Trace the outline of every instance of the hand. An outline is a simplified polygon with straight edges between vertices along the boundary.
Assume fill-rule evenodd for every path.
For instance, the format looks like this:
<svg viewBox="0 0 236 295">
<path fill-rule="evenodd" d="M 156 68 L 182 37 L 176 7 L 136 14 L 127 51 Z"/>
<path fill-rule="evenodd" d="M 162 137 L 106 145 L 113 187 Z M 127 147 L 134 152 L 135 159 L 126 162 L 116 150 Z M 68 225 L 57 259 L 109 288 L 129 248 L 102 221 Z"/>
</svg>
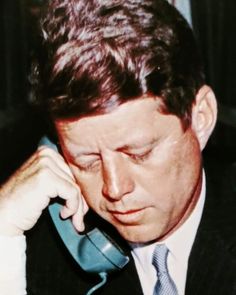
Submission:
<svg viewBox="0 0 236 295">
<path fill-rule="evenodd" d="M 83 217 L 89 209 L 72 174 L 68 166 L 62 156 L 57 152 L 50 148 L 42 145 L 9 179 L 0 189 L 0 234 L 13 236 L 23 234 L 24 231 L 28 230 L 34 226 L 43 211 L 48 205 L 51 199 L 59 196 L 66 201 L 61 211 L 61 217 L 66 218 L 71 217 L 73 224 L 78 231 L 82 231 L 84 228 Z"/>
</svg>

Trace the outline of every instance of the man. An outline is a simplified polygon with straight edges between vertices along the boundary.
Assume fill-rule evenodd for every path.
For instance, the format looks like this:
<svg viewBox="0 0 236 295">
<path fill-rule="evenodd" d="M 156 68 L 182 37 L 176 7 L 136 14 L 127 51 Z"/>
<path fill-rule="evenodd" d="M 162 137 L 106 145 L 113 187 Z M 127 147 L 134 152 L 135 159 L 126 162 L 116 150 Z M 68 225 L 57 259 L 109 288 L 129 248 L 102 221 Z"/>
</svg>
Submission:
<svg viewBox="0 0 236 295">
<path fill-rule="evenodd" d="M 223 195 L 219 183 L 215 183 L 215 193 L 211 192 L 210 181 L 203 171 L 201 154 L 215 125 L 217 110 L 215 97 L 212 91 L 205 83 L 194 39 L 191 30 L 186 22 L 173 7 L 163 0 L 147 1 L 111 1 L 55 0 L 49 2 L 42 24 L 44 43 L 47 53 L 36 70 L 37 92 L 36 104 L 49 116 L 60 153 L 42 145 L 35 153 L 1 188 L 0 219 L 2 274 L 2 294 L 8 290 L 10 294 L 24 294 L 24 232 L 34 227 L 27 235 L 27 294 L 84 294 L 99 281 L 98 277 L 87 274 L 76 265 L 59 238 L 46 211 L 40 216 L 51 200 L 59 196 L 66 201 L 61 213 L 62 218 L 71 218 L 74 226 L 79 232 L 84 230 L 84 216 L 90 207 L 89 217 L 95 225 L 106 222 L 112 225 L 111 233 L 125 243 L 131 260 L 123 270 L 110 275 L 106 284 L 96 294 L 171 294 L 164 288 L 172 288 L 172 294 L 236 294 L 235 273 L 236 269 L 235 242 L 233 226 L 235 219 L 231 211 L 236 205 L 227 185 Z M 158 245 L 168 248 L 167 264 L 168 286 L 162 284 L 161 275 L 154 267 Z M 105 221 L 95 217 L 95 213 Z"/>
</svg>

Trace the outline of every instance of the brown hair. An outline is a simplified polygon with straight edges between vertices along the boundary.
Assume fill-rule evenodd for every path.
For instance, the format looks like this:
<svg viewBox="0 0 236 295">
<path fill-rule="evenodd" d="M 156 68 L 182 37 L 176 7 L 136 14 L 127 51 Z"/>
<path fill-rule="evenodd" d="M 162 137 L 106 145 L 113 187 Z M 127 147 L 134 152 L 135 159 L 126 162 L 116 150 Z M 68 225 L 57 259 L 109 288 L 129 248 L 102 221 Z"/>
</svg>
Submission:
<svg viewBox="0 0 236 295">
<path fill-rule="evenodd" d="M 48 4 L 41 22 L 44 48 L 44 55 L 34 73 L 37 73 L 35 103 L 46 111 L 54 118 L 69 118 L 103 112 L 108 112 L 113 108 L 127 101 L 147 95 L 161 97 L 163 104 L 162 112 L 178 115 L 186 127 L 191 121 L 191 109 L 197 92 L 204 83 L 204 77 L 201 63 L 192 31 L 183 17 L 165 0 L 51 0 Z"/>
</svg>

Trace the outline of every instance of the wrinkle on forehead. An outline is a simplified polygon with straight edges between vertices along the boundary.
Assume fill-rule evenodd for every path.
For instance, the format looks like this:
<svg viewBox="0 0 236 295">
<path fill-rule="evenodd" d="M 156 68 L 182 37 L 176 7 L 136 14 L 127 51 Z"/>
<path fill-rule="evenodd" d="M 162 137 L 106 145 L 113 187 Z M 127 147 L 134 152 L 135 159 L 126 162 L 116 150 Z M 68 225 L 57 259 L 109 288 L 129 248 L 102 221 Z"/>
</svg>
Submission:
<svg viewBox="0 0 236 295">
<path fill-rule="evenodd" d="M 57 120 L 55 123 L 60 139 L 67 145 L 74 149 L 79 148 L 82 150 L 77 153 L 99 152 L 101 148 L 105 148 L 108 147 L 116 150 L 128 146 L 138 147 L 149 143 L 157 139 L 181 129 L 177 128 L 181 125 L 179 118 L 174 115 L 160 113 L 158 110 L 159 102 L 152 98 L 146 98 L 128 102 L 120 106 L 115 110 L 110 113 L 106 114 L 85 117 L 75 120 Z"/>
<path fill-rule="evenodd" d="M 121 104 L 114 108 L 112 108 L 110 112 L 106 113 L 98 113 L 90 114 L 86 116 L 82 116 L 77 118 L 61 119 L 60 118 L 55 120 L 55 123 L 62 125 L 65 129 L 70 128 L 70 125 L 76 122 L 81 121 L 87 120 L 92 118 L 92 119 L 96 120 L 96 118 L 104 118 L 112 114 L 116 114 L 121 117 L 123 112 L 125 112 L 126 114 L 127 110 L 130 115 L 136 112 L 136 109 L 141 105 L 149 105 L 151 109 L 153 104 L 155 106 L 155 110 L 157 110 L 161 111 L 163 105 L 162 101 L 159 97 L 155 97 L 144 95 L 145 96 L 135 99 L 131 100 Z"/>
</svg>

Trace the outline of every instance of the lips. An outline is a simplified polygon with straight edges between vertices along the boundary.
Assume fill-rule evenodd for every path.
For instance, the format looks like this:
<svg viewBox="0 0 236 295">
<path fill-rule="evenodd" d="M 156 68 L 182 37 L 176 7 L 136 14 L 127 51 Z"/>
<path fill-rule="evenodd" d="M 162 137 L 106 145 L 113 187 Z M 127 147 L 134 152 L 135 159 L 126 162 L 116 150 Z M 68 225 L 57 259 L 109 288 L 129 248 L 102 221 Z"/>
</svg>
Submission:
<svg viewBox="0 0 236 295">
<path fill-rule="evenodd" d="M 144 212 L 145 208 L 140 208 L 142 209 L 133 209 L 125 211 L 121 211 L 111 210 L 109 212 L 113 217 L 115 219 L 121 223 L 123 224 L 132 225 L 138 224 L 140 221 Z"/>
</svg>

